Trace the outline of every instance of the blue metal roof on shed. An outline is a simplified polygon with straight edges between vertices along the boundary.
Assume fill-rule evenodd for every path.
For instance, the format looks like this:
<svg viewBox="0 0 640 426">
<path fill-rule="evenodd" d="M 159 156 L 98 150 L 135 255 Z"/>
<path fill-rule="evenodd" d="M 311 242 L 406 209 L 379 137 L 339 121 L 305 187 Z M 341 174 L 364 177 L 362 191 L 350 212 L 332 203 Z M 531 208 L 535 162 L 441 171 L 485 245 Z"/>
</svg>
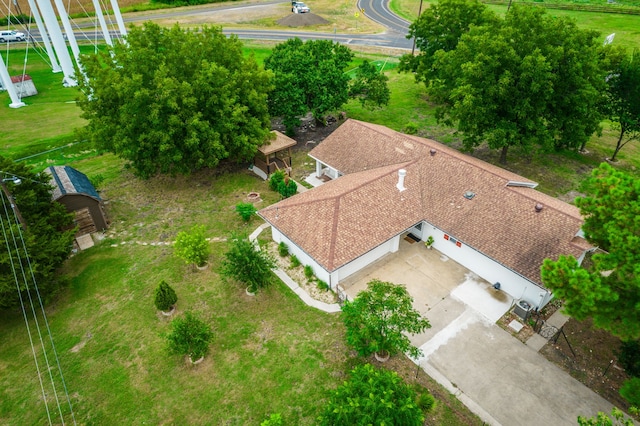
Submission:
<svg viewBox="0 0 640 426">
<path fill-rule="evenodd" d="M 55 187 L 53 196 L 54 200 L 59 198 L 67 194 L 83 194 L 101 200 L 100 196 L 93 185 L 85 174 L 69 166 L 51 166 L 45 170 L 52 175 L 52 179 Z"/>
</svg>

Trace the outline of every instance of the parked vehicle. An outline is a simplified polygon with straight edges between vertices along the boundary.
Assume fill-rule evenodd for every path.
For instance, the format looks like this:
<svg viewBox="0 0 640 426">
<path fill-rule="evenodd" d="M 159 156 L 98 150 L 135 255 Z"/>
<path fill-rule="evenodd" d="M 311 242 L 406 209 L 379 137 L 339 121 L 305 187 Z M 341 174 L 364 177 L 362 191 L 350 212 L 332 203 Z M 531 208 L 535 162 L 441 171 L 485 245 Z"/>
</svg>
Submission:
<svg viewBox="0 0 640 426">
<path fill-rule="evenodd" d="M 302 2 L 292 1 L 292 12 L 295 13 L 309 13 L 310 9 L 306 4 Z"/>
<path fill-rule="evenodd" d="M 25 34 L 21 32 L 17 32 L 12 30 L 2 30 L 4 31 L 0 31 L 0 43 L 15 41 L 25 41 L 26 39 Z"/>
</svg>

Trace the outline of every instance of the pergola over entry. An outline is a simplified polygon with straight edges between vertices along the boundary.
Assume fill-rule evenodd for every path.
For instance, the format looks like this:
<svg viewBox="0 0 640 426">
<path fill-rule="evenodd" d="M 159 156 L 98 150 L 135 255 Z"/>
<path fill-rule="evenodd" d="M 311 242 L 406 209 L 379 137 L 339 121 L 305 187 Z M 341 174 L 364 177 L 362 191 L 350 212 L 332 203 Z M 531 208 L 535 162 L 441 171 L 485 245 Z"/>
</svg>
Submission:
<svg viewBox="0 0 640 426">
<path fill-rule="evenodd" d="M 263 178 L 267 178 L 273 173 L 278 170 L 282 170 L 289 175 L 291 174 L 291 147 L 295 146 L 297 142 L 293 139 L 285 135 L 278 131 L 271 132 L 275 135 L 275 139 L 272 139 L 267 143 L 258 148 L 258 153 L 254 159 L 254 171 L 259 174 L 256 168 L 263 172 Z"/>
</svg>

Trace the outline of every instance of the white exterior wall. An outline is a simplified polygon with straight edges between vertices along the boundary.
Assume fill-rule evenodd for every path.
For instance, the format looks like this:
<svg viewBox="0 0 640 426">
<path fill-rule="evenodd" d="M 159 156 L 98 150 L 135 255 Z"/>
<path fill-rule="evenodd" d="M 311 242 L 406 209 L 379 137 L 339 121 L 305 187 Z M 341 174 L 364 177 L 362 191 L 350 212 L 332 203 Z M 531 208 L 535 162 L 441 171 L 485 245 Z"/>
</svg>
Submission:
<svg viewBox="0 0 640 426">
<path fill-rule="evenodd" d="M 331 284 L 330 274 L 304 251 L 276 229 L 275 227 L 271 226 L 272 232 L 272 239 L 277 243 L 284 242 L 288 247 L 289 253 L 296 256 L 302 265 L 310 265 L 316 277 L 321 280 Z M 334 288 L 335 284 L 333 284 Z"/>
<path fill-rule="evenodd" d="M 356 259 L 336 270 L 332 275 L 332 284 L 335 285 L 340 281 L 357 272 L 387 254 L 398 251 L 400 235 L 399 235 L 380 245 Z"/>
<path fill-rule="evenodd" d="M 504 291 L 515 299 L 524 299 L 533 306 L 541 308 L 550 300 L 551 296 L 549 291 L 539 286 L 468 246 L 462 240 L 460 248 L 452 241 L 444 239 L 445 233 L 432 225 L 425 222 L 423 226 L 423 240 L 427 239 L 430 234 L 434 239 L 433 247 L 445 255 L 473 272 L 493 285 L 498 281 L 500 285 L 500 290 Z M 455 239 L 455 234 L 449 236 Z"/>
</svg>

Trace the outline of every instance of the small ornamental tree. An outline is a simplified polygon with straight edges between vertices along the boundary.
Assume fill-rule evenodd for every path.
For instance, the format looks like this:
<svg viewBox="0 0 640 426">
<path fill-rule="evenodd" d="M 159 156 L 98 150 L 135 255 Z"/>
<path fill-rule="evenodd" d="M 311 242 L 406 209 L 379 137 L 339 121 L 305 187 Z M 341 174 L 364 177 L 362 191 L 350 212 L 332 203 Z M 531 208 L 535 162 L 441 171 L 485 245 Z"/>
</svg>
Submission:
<svg viewBox="0 0 640 426">
<path fill-rule="evenodd" d="M 157 288 L 156 287 L 154 302 L 157 309 L 165 312 L 170 311 L 173 306 L 177 301 L 177 296 L 173 288 L 168 285 L 163 279 Z"/>
<path fill-rule="evenodd" d="M 255 214 L 256 210 L 255 206 L 251 203 L 238 203 L 235 208 L 236 211 L 242 219 L 243 221 L 248 222 L 251 218 L 253 214 Z"/>
<path fill-rule="evenodd" d="M 291 179 L 287 176 L 285 176 L 283 181 L 279 183 L 277 191 L 285 198 L 289 198 L 297 193 L 297 184 Z"/>
<path fill-rule="evenodd" d="M 181 232 L 177 235 L 174 248 L 175 248 L 175 254 L 184 260 L 188 264 L 193 263 L 198 266 L 202 266 L 206 263 L 210 253 L 210 246 L 205 236 L 205 228 L 201 225 L 197 225 L 192 228 L 190 232 Z"/>
<path fill-rule="evenodd" d="M 418 358 L 421 352 L 418 348 L 412 345 L 409 339 L 404 333 L 420 333 L 431 327 L 429 321 L 421 316 L 412 306 L 413 299 L 408 293 L 405 287 L 388 282 L 384 282 L 374 279 L 367 284 L 367 290 L 362 291 L 352 302 L 346 301 L 343 307 L 343 318 L 346 328 L 346 342 L 362 356 L 368 356 L 374 353 L 381 355 L 393 355 L 399 352 L 407 352 L 414 358 Z"/>
<path fill-rule="evenodd" d="M 231 236 L 229 249 L 224 255 L 225 258 L 222 263 L 221 273 L 223 277 L 232 279 L 246 284 L 248 291 L 255 293 L 259 288 L 263 288 L 270 282 L 271 276 L 271 270 L 276 267 L 275 260 L 265 251 L 257 250 L 253 243 L 244 235 L 237 235 L 235 234 Z"/>
<path fill-rule="evenodd" d="M 352 370 L 350 378 L 334 391 L 330 397 L 323 414 L 318 420 L 318 424 L 323 426 L 336 425 L 390 425 L 421 426 L 424 421 L 423 413 L 416 403 L 416 395 L 413 389 L 402 381 L 396 372 L 383 369 L 376 369 L 368 363 Z"/>
<path fill-rule="evenodd" d="M 173 353 L 184 355 L 188 355 L 192 361 L 194 361 L 205 356 L 208 351 L 209 345 L 213 336 L 213 333 L 208 325 L 195 315 L 190 312 L 185 312 L 184 316 L 174 319 L 171 323 L 171 332 L 167 337 L 169 344 L 169 350 Z"/>
</svg>

